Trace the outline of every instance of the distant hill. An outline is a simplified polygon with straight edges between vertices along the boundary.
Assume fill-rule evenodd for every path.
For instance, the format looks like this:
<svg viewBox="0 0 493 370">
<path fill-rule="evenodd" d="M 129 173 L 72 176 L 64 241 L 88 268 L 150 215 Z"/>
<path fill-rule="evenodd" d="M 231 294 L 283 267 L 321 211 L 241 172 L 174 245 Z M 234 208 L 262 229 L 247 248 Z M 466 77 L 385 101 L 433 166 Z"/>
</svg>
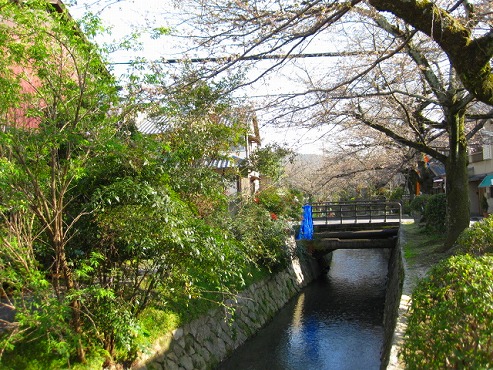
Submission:
<svg viewBox="0 0 493 370">
<path fill-rule="evenodd" d="M 325 157 L 323 155 L 315 154 L 307 154 L 297 153 L 295 159 L 295 161 L 302 163 L 310 163 L 318 166 L 322 164 Z"/>
<path fill-rule="evenodd" d="M 285 165 L 286 175 L 284 181 L 289 185 L 302 190 L 312 195 L 317 194 L 317 187 L 315 179 L 319 178 L 324 162 L 324 156 L 315 154 L 297 154 L 292 162 L 293 163 L 287 161 Z"/>
<path fill-rule="evenodd" d="M 323 164 L 324 160 L 324 156 L 316 154 L 305 154 L 297 153 L 294 158 L 293 162 L 286 161 L 285 166 L 287 171 L 299 171 L 301 166 L 302 168 L 307 167 L 311 170 L 320 168 Z"/>
</svg>

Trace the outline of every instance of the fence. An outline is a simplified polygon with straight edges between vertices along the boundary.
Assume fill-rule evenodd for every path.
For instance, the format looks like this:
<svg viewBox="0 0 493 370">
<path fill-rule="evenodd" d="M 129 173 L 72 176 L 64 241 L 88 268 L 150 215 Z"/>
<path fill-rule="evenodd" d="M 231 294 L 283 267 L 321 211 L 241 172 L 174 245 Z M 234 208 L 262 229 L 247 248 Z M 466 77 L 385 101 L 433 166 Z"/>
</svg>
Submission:
<svg viewBox="0 0 493 370">
<path fill-rule="evenodd" d="M 352 201 L 348 202 L 334 202 L 312 203 L 312 216 L 314 223 L 326 222 L 324 224 L 349 223 L 395 222 L 401 222 L 402 213 L 401 204 L 398 202 L 376 201 Z"/>
</svg>

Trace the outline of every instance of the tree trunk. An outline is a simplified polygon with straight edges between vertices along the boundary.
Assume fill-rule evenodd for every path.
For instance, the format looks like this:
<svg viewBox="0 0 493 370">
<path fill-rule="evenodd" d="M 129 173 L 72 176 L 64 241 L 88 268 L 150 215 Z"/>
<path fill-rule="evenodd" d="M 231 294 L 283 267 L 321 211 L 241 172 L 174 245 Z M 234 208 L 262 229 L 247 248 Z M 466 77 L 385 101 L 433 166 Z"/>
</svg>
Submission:
<svg viewBox="0 0 493 370">
<path fill-rule="evenodd" d="M 61 168 L 61 158 L 68 161 L 71 157 L 66 152 L 62 157 L 60 149 L 53 148 L 51 151 L 51 160 L 50 164 L 51 172 L 51 181 L 50 185 L 51 193 L 50 206 L 46 212 L 47 216 L 45 219 L 50 220 L 47 230 L 49 230 L 52 245 L 55 255 L 55 275 L 56 288 L 59 284 L 58 280 L 61 272 L 66 290 L 65 294 L 71 294 L 77 288 L 72 269 L 67 260 L 66 249 L 64 213 L 65 207 L 64 198 L 69 182 L 66 182 L 64 177 L 65 173 Z M 85 363 L 85 350 L 82 342 L 83 326 L 81 315 L 81 300 L 75 297 L 69 304 L 72 312 L 71 326 L 78 337 L 76 346 L 78 362 Z"/>
<path fill-rule="evenodd" d="M 78 361 L 84 363 L 85 361 L 85 351 L 82 342 L 81 337 L 83 329 L 82 327 L 81 310 L 81 303 L 79 299 L 73 299 L 69 304 L 72 311 L 71 325 L 75 333 L 79 336 L 77 346 L 77 357 Z M 66 294 L 70 294 L 76 287 L 71 270 L 67 262 L 65 251 L 62 243 L 55 243 L 56 259 L 56 270 L 62 272 L 65 283 L 65 286 L 67 290 Z"/>
<path fill-rule="evenodd" d="M 450 152 L 446 164 L 446 189 L 447 207 L 446 211 L 447 215 L 446 223 L 447 229 L 446 240 L 444 244 L 443 252 L 451 248 L 462 231 L 468 227 L 470 222 L 470 208 L 468 184 L 467 164 L 468 160 L 467 147 L 464 125 L 464 111 L 450 114 L 448 118 Z"/>
<path fill-rule="evenodd" d="M 57 274 L 62 273 L 66 289 L 66 294 L 72 293 L 76 288 L 76 286 L 72 272 L 67 260 L 64 241 L 63 240 L 63 223 L 62 212 L 59 212 L 54 218 L 54 232 L 52 236 L 52 242 L 55 253 L 55 270 Z M 81 337 L 83 332 L 81 314 L 81 303 L 79 299 L 75 298 L 70 303 L 70 307 L 72 311 L 72 315 L 71 324 L 72 328 L 78 337 L 77 348 L 77 358 L 79 362 L 84 363 L 85 361 L 85 351 L 83 346 Z M 59 280 L 58 275 L 54 279 Z"/>
</svg>

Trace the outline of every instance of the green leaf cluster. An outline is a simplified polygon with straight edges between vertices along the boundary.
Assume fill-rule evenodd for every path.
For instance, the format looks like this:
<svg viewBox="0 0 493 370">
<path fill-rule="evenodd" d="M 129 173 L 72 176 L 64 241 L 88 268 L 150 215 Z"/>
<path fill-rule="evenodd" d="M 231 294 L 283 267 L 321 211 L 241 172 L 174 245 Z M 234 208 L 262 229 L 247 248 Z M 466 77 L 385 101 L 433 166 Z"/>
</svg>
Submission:
<svg viewBox="0 0 493 370">
<path fill-rule="evenodd" d="M 281 217 L 297 220 L 301 218 L 301 210 L 303 203 L 303 193 L 300 191 L 292 188 L 284 187 L 278 187 L 272 186 L 259 191 L 255 196 L 259 203 L 278 218 Z"/>
<path fill-rule="evenodd" d="M 493 246 L 493 231 L 492 218 L 487 218 L 473 224 L 460 235 L 454 248 L 455 255 L 437 264 L 418 285 L 413 293 L 403 351 L 403 355 L 409 369 L 434 368 L 473 368 L 484 369 L 493 367 L 493 345 L 492 339 L 493 315 L 493 258 L 491 254 Z"/>
<path fill-rule="evenodd" d="M 258 171 L 265 177 L 269 178 L 275 183 L 279 181 L 284 174 L 284 163 L 286 159 L 291 160 L 294 154 L 292 150 L 283 147 L 276 144 L 271 144 L 258 149 L 242 164 L 243 171 Z"/>
<path fill-rule="evenodd" d="M 446 215 L 447 201 L 445 193 L 431 195 L 425 205 L 424 216 L 426 221 L 426 225 L 436 231 L 445 231 L 446 225 Z"/>
<path fill-rule="evenodd" d="M 493 258 L 489 256 L 475 257 L 468 255 L 461 255 L 452 257 L 440 263 L 431 270 L 427 278 L 421 281 L 413 293 L 412 305 L 410 311 L 403 350 L 403 356 L 408 369 L 450 369 L 465 368 L 484 369 L 493 367 L 493 292 L 491 288 L 493 284 Z"/>
<path fill-rule="evenodd" d="M 423 214 L 425 210 L 426 203 L 428 202 L 430 195 L 428 194 L 421 194 L 423 195 L 416 196 L 412 199 L 409 205 L 410 211 L 415 212 Z"/>
<path fill-rule="evenodd" d="M 422 219 L 425 223 L 427 228 L 429 228 L 434 231 L 442 232 L 445 231 L 446 225 L 446 213 L 447 203 L 446 194 L 442 193 L 433 195 L 425 194 L 417 196 L 410 202 L 409 207 L 411 211 L 421 215 Z"/>
<path fill-rule="evenodd" d="M 493 217 L 488 217 L 475 223 L 461 233 L 456 243 L 455 249 L 457 254 L 469 254 L 475 256 L 480 256 L 493 253 Z"/>
<path fill-rule="evenodd" d="M 236 216 L 232 221 L 232 230 L 236 239 L 240 241 L 245 249 L 246 253 L 253 263 L 273 269 L 283 266 L 287 262 L 291 252 L 287 249 L 286 242 L 286 237 L 290 229 L 289 222 L 287 218 L 278 217 L 267 209 L 261 204 L 254 202 L 245 202 L 240 205 Z"/>
</svg>

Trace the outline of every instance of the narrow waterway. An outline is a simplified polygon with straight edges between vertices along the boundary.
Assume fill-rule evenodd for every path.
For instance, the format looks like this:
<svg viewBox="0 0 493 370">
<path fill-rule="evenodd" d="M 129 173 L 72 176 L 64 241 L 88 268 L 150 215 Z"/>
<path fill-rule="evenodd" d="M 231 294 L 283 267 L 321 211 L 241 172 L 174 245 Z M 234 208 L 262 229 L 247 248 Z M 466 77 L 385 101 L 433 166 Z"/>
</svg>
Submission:
<svg viewBox="0 0 493 370">
<path fill-rule="evenodd" d="M 219 366 L 218 370 L 330 370 L 363 370 L 380 369 L 380 357 L 383 340 L 383 315 L 389 251 L 382 249 L 371 250 L 338 250 L 334 252 L 330 268 L 327 274 L 308 286 L 276 315 L 273 321 L 242 346 L 228 359 Z"/>
</svg>

